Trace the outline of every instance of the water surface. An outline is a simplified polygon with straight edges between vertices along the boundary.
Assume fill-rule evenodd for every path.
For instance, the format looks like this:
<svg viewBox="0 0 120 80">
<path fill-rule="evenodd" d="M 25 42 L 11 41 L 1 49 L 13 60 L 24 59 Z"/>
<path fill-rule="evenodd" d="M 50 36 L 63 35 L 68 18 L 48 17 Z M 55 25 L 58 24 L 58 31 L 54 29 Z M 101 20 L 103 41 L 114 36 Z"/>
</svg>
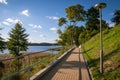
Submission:
<svg viewBox="0 0 120 80">
<path fill-rule="evenodd" d="M 38 52 L 47 50 L 51 48 L 56 48 L 61 46 L 28 46 L 28 47 L 27 51 L 22 51 L 25 52 Z M 0 52 L 0 54 L 8 54 L 9 53 L 8 49 L 6 49 L 2 52 L 4 53 Z M 46 51 L 52 53 L 53 52 L 55 54 L 59 51 Z"/>
</svg>

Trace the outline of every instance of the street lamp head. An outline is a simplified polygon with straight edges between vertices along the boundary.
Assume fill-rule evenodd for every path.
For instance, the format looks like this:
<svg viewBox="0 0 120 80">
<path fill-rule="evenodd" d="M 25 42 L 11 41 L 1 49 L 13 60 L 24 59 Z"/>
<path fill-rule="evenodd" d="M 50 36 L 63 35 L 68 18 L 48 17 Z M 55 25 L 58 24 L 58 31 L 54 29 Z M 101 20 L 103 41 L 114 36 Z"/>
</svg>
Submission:
<svg viewBox="0 0 120 80">
<path fill-rule="evenodd" d="M 98 3 L 100 4 L 96 4 L 95 7 L 97 9 L 101 8 L 105 8 L 106 7 L 106 3 Z"/>
</svg>

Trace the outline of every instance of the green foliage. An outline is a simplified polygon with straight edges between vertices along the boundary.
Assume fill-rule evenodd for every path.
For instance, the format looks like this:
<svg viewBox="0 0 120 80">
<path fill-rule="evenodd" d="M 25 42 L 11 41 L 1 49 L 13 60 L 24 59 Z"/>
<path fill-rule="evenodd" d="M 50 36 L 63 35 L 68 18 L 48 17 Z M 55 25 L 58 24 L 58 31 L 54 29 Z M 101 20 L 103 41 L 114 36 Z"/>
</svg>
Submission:
<svg viewBox="0 0 120 80">
<path fill-rule="evenodd" d="M 62 32 L 59 28 L 57 31 L 57 32 L 59 35 L 63 33 Z"/>
<path fill-rule="evenodd" d="M 120 57 L 119 59 L 120 53 L 120 36 L 119 38 L 120 32 L 120 25 L 116 25 L 119 27 L 115 27 L 106 31 L 107 30 L 103 31 L 103 47 L 104 59 L 103 57 L 104 61 L 104 73 L 101 77 L 99 71 L 99 63 L 100 65 L 99 61 L 100 63 L 99 59 L 100 55 L 99 57 L 100 49 L 100 43 L 99 43 L 100 41 L 99 34 L 96 35 L 90 39 L 91 40 L 86 41 L 86 43 L 82 45 L 83 50 L 85 58 L 86 58 L 90 68 L 91 68 L 92 74 L 95 80 L 97 80 L 101 78 L 107 80 L 105 79 L 112 80 L 116 80 L 120 78 L 120 75 L 117 74 L 120 74 L 119 67 L 120 69 Z"/>
<path fill-rule="evenodd" d="M 65 46 L 68 45 L 73 45 L 73 42 L 75 42 L 75 45 L 78 46 L 79 45 L 79 41 L 78 40 L 79 36 L 82 31 L 82 28 L 84 27 L 80 27 L 76 26 L 77 22 L 82 21 L 86 20 L 85 19 L 85 15 L 86 15 L 84 8 L 84 7 L 79 4 L 71 6 L 69 6 L 69 7 L 65 9 L 66 13 L 66 18 L 63 18 L 63 17 L 59 19 L 58 24 L 58 26 L 64 26 L 62 25 L 66 24 L 66 28 L 65 28 L 64 32 L 60 32 L 62 31 L 58 30 L 60 40 L 59 38 L 58 43 Z"/>
<path fill-rule="evenodd" d="M 84 27 L 83 26 L 77 27 L 77 26 L 73 28 L 73 34 L 75 45 L 77 46 L 81 45 L 79 43 L 79 35 L 82 34 L 83 30 L 84 32 Z"/>
<path fill-rule="evenodd" d="M 71 6 L 70 6 L 64 10 L 66 11 L 68 20 L 77 22 L 78 21 L 84 21 L 85 14 L 84 7 L 79 4 Z"/>
<path fill-rule="evenodd" d="M 92 7 L 89 9 L 88 8 L 87 15 L 86 22 L 85 26 L 86 24 L 85 29 L 84 33 L 83 33 L 79 36 L 79 40 L 80 40 L 84 40 L 80 42 L 84 42 L 88 40 L 95 35 L 100 31 L 100 22 L 98 18 L 99 18 L 99 11 L 96 9 Z M 106 21 L 102 20 L 102 30 L 108 29 L 108 23 L 107 25 Z M 82 39 L 80 39 L 80 38 L 81 38 Z M 83 39 L 84 38 L 86 39 Z"/>
<path fill-rule="evenodd" d="M 95 7 L 91 7 L 91 8 L 87 10 L 87 20 L 99 18 L 99 10 L 94 8 Z"/>
<path fill-rule="evenodd" d="M 28 34 L 25 33 L 25 29 L 21 27 L 23 26 L 19 23 L 18 22 L 9 34 L 10 37 L 8 42 L 7 47 L 10 52 L 10 54 L 13 54 L 15 56 L 19 56 L 20 55 L 19 52 L 22 51 L 26 51 L 27 50 L 28 42 L 27 40 Z"/>
<path fill-rule="evenodd" d="M 120 10 L 116 10 L 114 13 L 114 17 L 110 20 L 113 22 L 117 25 L 120 23 Z"/>
<path fill-rule="evenodd" d="M 60 18 L 58 22 L 58 25 L 61 26 L 67 23 L 67 22 L 66 18 Z"/>
<path fill-rule="evenodd" d="M 87 13 L 87 17 L 86 21 L 87 19 L 86 26 L 86 30 L 89 30 L 91 32 L 94 30 L 99 30 L 99 22 L 98 17 L 99 19 L 99 13 L 98 9 L 96 9 L 92 7 L 89 9 L 88 9 Z"/>
<path fill-rule="evenodd" d="M 0 35 L 0 52 L 4 52 L 3 51 L 5 48 L 5 42 L 4 42 L 2 37 Z M 4 63 L 0 62 L 0 68 L 4 68 Z M 1 29 L 0 28 L 0 30 L 1 30 Z"/>
<path fill-rule="evenodd" d="M 3 40 L 4 40 L 0 35 L 0 50 L 2 53 L 5 48 L 5 44 Z M 1 29 L 0 28 L 0 30 L 1 30 Z"/>
<path fill-rule="evenodd" d="M 7 80 L 17 80 L 15 79 L 19 80 L 22 80 L 22 75 L 21 74 L 17 74 L 15 75 L 14 75 L 8 79 L 4 79 Z M 0 78 L 1 79 L 6 78 L 6 76 L 11 74 L 17 71 L 13 68 L 8 71 L 4 73 L 3 77 Z"/>
<path fill-rule="evenodd" d="M 12 62 L 12 67 L 14 67 L 16 71 L 20 70 L 20 69 L 22 65 L 20 61 L 20 59 L 14 59 Z"/>
<path fill-rule="evenodd" d="M 98 30 L 99 32 L 99 25 L 100 21 L 97 19 L 91 18 L 93 19 L 89 19 L 86 23 L 86 30 L 93 31 L 94 30 Z"/>
<path fill-rule="evenodd" d="M 70 45 L 71 45 L 71 37 L 72 39 L 71 34 L 71 29 L 72 31 L 71 27 L 67 27 L 65 31 L 59 36 L 60 39 L 58 41 L 59 44 L 63 46 Z"/>
<path fill-rule="evenodd" d="M 85 35 L 86 35 L 85 31 L 83 32 L 79 35 L 79 39 L 77 40 L 79 40 L 79 44 L 81 44 L 85 42 L 86 41 L 85 38 L 86 40 Z"/>
</svg>

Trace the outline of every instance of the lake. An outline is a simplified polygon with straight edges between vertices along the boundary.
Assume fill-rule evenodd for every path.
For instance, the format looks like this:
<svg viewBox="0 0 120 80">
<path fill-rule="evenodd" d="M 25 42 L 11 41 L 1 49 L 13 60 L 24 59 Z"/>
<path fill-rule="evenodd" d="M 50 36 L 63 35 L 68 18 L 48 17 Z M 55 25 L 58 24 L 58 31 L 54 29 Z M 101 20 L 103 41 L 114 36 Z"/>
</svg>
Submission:
<svg viewBox="0 0 120 80">
<path fill-rule="evenodd" d="M 48 50 L 49 48 L 56 48 L 61 46 L 28 46 L 28 50 L 26 52 L 40 52 L 40 51 L 45 51 L 45 50 Z M 3 53 L 1 51 L 0 54 L 8 54 L 9 52 L 8 49 L 6 49 L 3 51 Z M 55 54 L 58 53 L 58 51 L 53 51 L 53 54 Z M 52 51 L 46 51 L 52 53 Z M 24 51 L 25 52 L 25 51 Z"/>
</svg>

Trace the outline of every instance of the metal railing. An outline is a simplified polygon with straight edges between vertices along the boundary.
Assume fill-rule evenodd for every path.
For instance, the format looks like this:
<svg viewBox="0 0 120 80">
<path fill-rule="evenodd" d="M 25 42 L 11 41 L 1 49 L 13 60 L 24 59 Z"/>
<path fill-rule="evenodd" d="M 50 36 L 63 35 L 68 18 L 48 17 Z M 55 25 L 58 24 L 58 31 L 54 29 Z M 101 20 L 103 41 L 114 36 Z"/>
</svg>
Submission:
<svg viewBox="0 0 120 80">
<path fill-rule="evenodd" d="M 28 77 L 23 79 L 22 80 L 24 80 L 25 79 L 26 80 L 26 79 L 29 80 L 31 75 L 31 72 L 33 68 L 34 67 L 38 65 L 43 63 L 45 61 L 52 58 L 53 57 L 53 52 L 51 49 L 52 55 L 52 56 L 50 56 L 42 58 L 42 56 L 40 59 L 38 55 L 36 57 L 32 55 L 34 55 L 38 54 L 45 52 L 49 50 L 47 50 L 43 51 L 34 53 L 27 54 L 19 56 L 6 59 L 4 59 L 0 60 L 0 62 L 4 64 L 6 66 L 2 67 L 4 68 L 0 67 L 0 71 L 2 72 L 0 75 L 0 79 L 3 80 L 9 80 L 14 77 L 14 78 L 19 76 L 21 72 L 21 76 L 22 74 Z M 17 65 L 19 66 L 14 66 L 13 62 L 15 62 L 13 61 L 17 59 L 18 61 L 18 63 L 21 63 Z M 19 67 L 17 70 L 16 67 Z M 31 58 L 35 57 L 34 58 L 34 59 Z M 27 71 L 27 75 L 26 73 Z"/>
<path fill-rule="evenodd" d="M 3 75 L 0 74 L 0 80 L 17 80 L 15 79 L 20 80 L 30 80 L 31 75 L 32 76 L 43 68 L 45 67 L 50 63 L 55 60 L 56 62 L 56 58 L 58 60 L 57 58 L 63 54 L 63 53 L 58 54 L 54 55 L 53 54 L 54 50 L 50 49 L 51 50 L 47 50 L 39 52 L 32 53 L 26 54 L 19 56 L 6 59 L 1 59 L 0 62 L 1 62 L 6 65 L 4 67 L 3 69 L 0 65 L 0 71 L 4 72 L 3 73 Z M 48 53 L 47 51 L 51 52 L 51 54 L 46 54 L 49 56 L 40 57 L 40 55 L 38 55 L 38 54 L 47 52 Z M 19 65 L 15 66 L 14 64 L 14 60 L 16 60 L 17 58 Z M 69 49 L 71 50 L 66 49 L 69 51 L 70 51 L 74 48 Z M 37 71 L 33 71 L 37 69 L 38 69 Z M 18 67 L 17 69 L 15 68 Z M 34 56 L 35 55 L 37 56 Z M 45 64 L 46 63 L 48 64 Z"/>
</svg>

